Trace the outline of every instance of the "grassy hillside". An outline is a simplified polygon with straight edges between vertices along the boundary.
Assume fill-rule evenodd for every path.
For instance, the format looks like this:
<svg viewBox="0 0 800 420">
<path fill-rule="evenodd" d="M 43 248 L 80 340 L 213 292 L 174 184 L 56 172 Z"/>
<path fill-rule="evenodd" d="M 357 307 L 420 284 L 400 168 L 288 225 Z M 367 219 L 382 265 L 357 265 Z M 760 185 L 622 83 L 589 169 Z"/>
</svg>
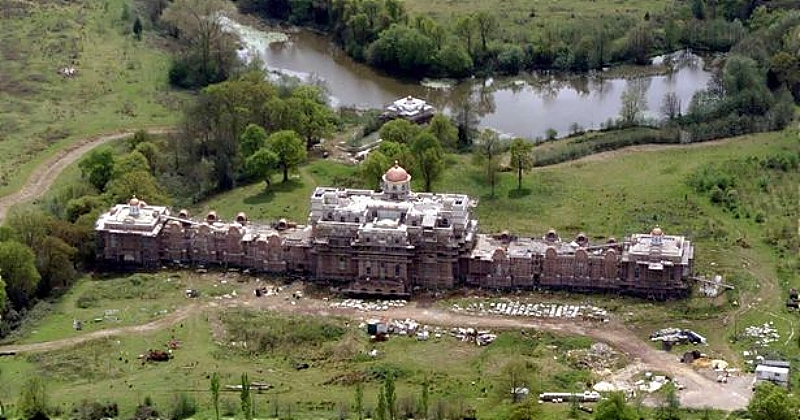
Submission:
<svg viewBox="0 0 800 420">
<path fill-rule="evenodd" d="M 142 40 L 135 40 L 131 31 L 136 12 L 132 2 L 125 0 L 90 1 L 84 0 L 66 2 L 9 0 L 0 3 L 3 23 L 0 27 L 0 144 L 0 194 L 5 194 L 18 188 L 32 169 L 46 157 L 78 139 L 95 134 L 131 128 L 171 124 L 176 121 L 178 104 L 183 96 L 170 91 L 167 82 L 168 55 L 154 38 L 145 30 Z M 75 68 L 74 76 L 59 75 L 60 68 Z"/>
</svg>

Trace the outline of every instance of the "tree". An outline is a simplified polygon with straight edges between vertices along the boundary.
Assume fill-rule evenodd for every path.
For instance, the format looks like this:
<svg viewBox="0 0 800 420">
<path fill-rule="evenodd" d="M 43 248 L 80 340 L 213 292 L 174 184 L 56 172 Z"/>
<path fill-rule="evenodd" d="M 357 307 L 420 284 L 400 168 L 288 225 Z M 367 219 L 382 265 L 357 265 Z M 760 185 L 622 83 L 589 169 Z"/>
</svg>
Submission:
<svg viewBox="0 0 800 420">
<path fill-rule="evenodd" d="M 170 77 L 175 82 L 182 82 L 185 87 L 203 86 L 225 80 L 236 62 L 236 53 L 234 44 L 223 30 L 220 21 L 217 17 L 220 12 L 226 9 L 227 5 L 223 0 L 175 0 L 163 11 L 162 20 L 175 28 L 178 36 L 187 46 L 188 61 L 179 64 L 185 65 L 183 69 L 173 66 Z M 181 69 L 186 73 L 194 73 L 184 75 L 183 80 L 179 77 Z"/>
<path fill-rule="evenodd" d="M 278 168 L 279 163 L 279 159 L 278 155 L 268 148 L 265 147 L 258 150 L 247 159 L 245 165 L 248 173 L 252 176 L 264 180 L 266 184 L 266 190 L 271 186 L 271 177 Z"/>
<path fill-rule="evenodd" d="M 355 394 L 355 410 L 357 414 L 357 420 L 363 420 L 363 384 L 361 380 L 356 383 Z"/>
<path fill-rule="evenodd" d="M 18 306 L 24 303 L 37 290 L 41 277 L 38 271 L 36 270 L 35 255 L 30 248 L 19 242 L 13 240 L 0 243 L 0 271 L 6 284 L 6 291 L 9 299 Z"/>
<path fill-rule="evenodd" d="M 490 34 L 494 32 L 497 28 L 498 24 L 496 16 L 485 11 L 481 11 L 476 14 L 474 18 L 477 29 L 481 39 L 482 51 L 487 51 L 487 42 Z"/>
<path fill-rule="evenodd" d="M 420 133 L 421 129 L 418 125 L 404 119 L 395 119 L 383 125 L 380 130 L 380 137 L 384 142 L 389 141 L 402 144 L 410 144 L 416 136 Z"/>
<path fill-rule="evenodd" d="M 333 127 L 331 123 L 333 116 L 331 109 L 327 106 L 327 102 L 324 94 L 319 88 L 312 86 L 301 86 L 296 88 L 292 91 L 292 95 L 286 102 L 290 109 L 294 110 L 297 114 L 294 118 L 296 126 L 290 127 L 294 130 L 306 140 L 306 147 L 309 149 L 323 137 L 329 134 Z"/>
<path fill-rule="evenodd" d="M 368 47 L 367 54 L 367 59 L 370 64 L 384 70 L 398 72 L 412 76 L 424 76 L 432 65 L 435 57 L 437 48 L 435 42 L 416 28 L 394 24 L 387 29 L 381 32 L 379 38 Z"/>
<path fill-rule="evenodd" d="M 437 53 L 436 61 L 445 76 L 456 78 L 461 78 L 469 76 L 473 68 L 473 59 L 465 47 L 455 42 L 447 42 Z"/>
<path fill-rule="evenodd" d="M 675 92 L 669 92 L 664 95 L 661 106 L 661 112 L 663 116 L 669 120 L 673 120 L 680 114 L 681 110 L 681 104 L 680 100 Z"/>
<path fill-rule="evenodd" d="M 767 382 L 763 382 L 757 386 L 755 392 L 748 405 L 748 412 L 752 420 L 788 420 L 797 418 L 796 407 L 797 403 L 791 399 L 786 391 L 774 384 Z"/>
<path fill-rule="evenodd" d="M 88 180 L 90 184 L 102 192 L 106 185 L 111 178 L 114 167 L 115 166 L 113 152 L 107 148 L 93 150 L 83 159 L 79 163 L 79 167 L 83 178 Z"/>
<path fill-rule="evenodd" d="M 679 412 L 680 406 L 680 402 L 677 395 L 675 386 L 673 382 L 669 382 L 662 387 L 662 396 L 663 400 L 657 409 L 657 420 L 680 420 Z"/>
<path fill-rule="evenodd" d="M 270 135 L 267 142 L 269 148 L 278 158 L 278 164 L 282 170 L 283 174 L 283 182 L 288 182 L 288 171 L 294 168 L 306 159 L 306 149 L 305 144 L 295 131 L 288 130 L 282 130 Z"/>
<path fill-rule="evenodd" d="M 141 200 L 162 204 L 169 204 L 170 201 L 168 196 L 163 190 L 153 175 L 147 170 L 141 170 L 124 173 L 113 179 L 107 186 L 105 195 L 109 201 L 116 203 L 120 203 L 127 202 L 134 195 Z"/>
<path fill-rule="evenodd" d="M 533 143 L 527 140 L 519 138 L 515 138 L 512 142 L 509 150 L 511 159 L 510 163 L 512 168 L 517 170 L 518 180 L 518 190 L 521 190 L 523 171 L 533 167 L 534 161 L 532 152 L 533 150 Z"/>
<path fill-rule="evenodd" d="M 635 80 L 629 80 L 627 85 L 621 96 L 622 106 L 620 112 L 620 116 L 623 124 L 628 126 L 636 124 L 640 120 L 642 113 L 647 110 L 647 103 L 646 92 L 648 87 L 646 79 L 637 79 Z"/>
<path fill-rule="evenodd" d="M 511 420 L 537 420 L 541 418 L 541 410 L 539 404 L 534 400 L 530 399 L 522 403 L 514 406 L 508 419 Z"/>
<path fill-rule="evenodd" d="M 414 156 L 415 162 L 415 169 L 421 176 L 424 182 L 424 191 L 431 191 L 432 183 L 438 179 L 443 171 L 444 167 L 443 152 L 442 148 L 437 139 L 429 133 L 420 133 L 414 140 L 411 146 L 411 151 Z"/>
<path fill-rule="evenodd" d="M 386 399 L 384 387 L 379 387 L 379 390 L 377 404 L 375 412 L 375 420 L 387 420 L 387 414 Z"/>
<path fill-rule="evenodd" d="M 424 378 L 421 387 L 421 410 L 420 416 L 423 420 L 428 418 L 429 404 L 429 383 L 427 378 Z"/>
<path fill-rule="evenodd" d="M 396 161 L 400 163 L 411 163 L 413 159 L 411 152 L 409 149 L 408 145 L 391 141 L 382 141 L 376 150 L 384 155 L 390 164 Z M 384 173 L 389 166 L 383 168 Z M 380 175 L 384 174 L 382 171 Z"/>
<path fill-rule="evenodd" d="M 7 299 L 6 284 L 3 280 L 1 275 L 0 278 L 0 315 L 5 311 Z M 0 402 L 0 418 L 3 414 L 2 404 Z"/>
<path fill-rule="evenodd" d="M 452 150 L 456 149 L 458 138 L 458 130 L 448 118 L 441 114 L 437 114 L 432 118 L 427 127 L 426 131 L 430 133 L 435 137 L 443 147 Z"/>
<path fill-rule="evenodd" d="M 635 420 L 636 416 L 633 409 L 626 403 L 624 394 L 621 392 L 613 392 L 608 397 L 597 404 L 594 420 Z"/>
<path fill-rule="evenodd" d="M 484 167 L 487 179 L 491 187 L 490 197 L 493 198 L 495 195 L 495 188 L 497 181 L 497 174 L 499 171 L 499 159 L 505 148 L 504 142 L 500 138 L 497 132 L 490 130 L 485 130 L 481 133 L 476 145 L 474 146 L 476 163 Z"/>
<path fill-rule="evenodd" d="M 114 164 L 114 168 L 112 172 L 112 180 L 125 174 L 139 171 L 148 172 L 150 171 L 150 164 L 145 155 L 135 150 L 124 155 Z"/>
<path fill-rule="evenodd" d="M 467 15 L 459 18 L 456 23 L 455 28 L 455 33 L 466 43 L 466 52 L 471 55 L 473 52 L 473 41 L 475 37 L 476 27 L 475 20 L 473 15 Z"/>
<path fill-rule="evenodd" d="M 133 24 L 133 32 L 136 39 L 139 40 L 141 39 L 141 35 L 143 27 L 140 19 L 138 15 Z"/>
<path fill-rule="evenodd" d="M 471 97 L 459 102 L 456 106 L 454 120 L 457 129 L 458 139 L 458 149 L 462 151 L 468 151 L 472 146 L 473 140 L 476 135 L 479 122 L 479 110 L 477 104 Z"/>
<path fill-rule="evenodd" d="M 241 408 L 245 420 L 252 420 L 253 416 L 252 398 L 250 390 L 250 382 L 247 373 L 243 373 L 241 377 L 241 390 L 240 394 Z"/>
<path fill-rule="evenodd" d="M 45 238 L 41 245 L 34 250 L 37 258 L 37 270 L 40 274 L 41 280 L 38 286 L 38 290 L 44 294 L 48 293 L 55 287 L 66 287 L 72 284 L 72 281 L 77 278 L 77 272 L 73 262 L 78 253 L 78 250 L 60 238 L 50 235 Z"/>
<path fill-rule="evenodd" d="M 385 395 L 388 414 L 388 420 L 396 420 L 396 414 L 397 406 L 396 402 L 395 383 L 394 375 L 390 371 L 386 376 L 384 380 Z"/>
<path fill-rule="evenodd" d="M 691 8 L 694 18 L 700 20 L 705 20 L 705 4 L 703 0 L 692 0 Z"/>
<path fill-rule="evenodd" d="M 627 50 L 634 62 L 641 65 L 648 64 L 648 56 L 653 42 L 652 29 L 646 24 L 641 24 L 634 27 L 627 33 L 627 42 L 626 44 Z"/>
<path fill-rule="evenodd" d="M 219 400 L 220 390 L 220 384 L 219 373 L 215 372 L 211 374 L 210 383 L 210 388 L 212 399 L 212 403 L 214 410 L 215 420 L 220 420 Z"/>
<path fill-rule="evenodd" d="M 266 130 L 262 127 L 256 124 L 251 123 L 246 127 L 239 140 L 242 156 L 246 159 L 261 149 L 266 144 L 267 136 Z"/>
<path fill-rule="evenodd" d="M 37 376 L 32 376 L 25 384 L 22 389 L 17 405 L 17 411 L 20 418 L 25 420 L 37 418 L 47 418 L 47 406 L 45 386 L 41 378 Z"/>
<path fill-rule="evenodd" d="M 359 165 L 359 173 L 366 184 L 377 189 L 380 185 L 382 176 L 390 166 L 392 161 L 388 158 L 379 150 L 372 150 L 367 156 Z"/>
</svg>

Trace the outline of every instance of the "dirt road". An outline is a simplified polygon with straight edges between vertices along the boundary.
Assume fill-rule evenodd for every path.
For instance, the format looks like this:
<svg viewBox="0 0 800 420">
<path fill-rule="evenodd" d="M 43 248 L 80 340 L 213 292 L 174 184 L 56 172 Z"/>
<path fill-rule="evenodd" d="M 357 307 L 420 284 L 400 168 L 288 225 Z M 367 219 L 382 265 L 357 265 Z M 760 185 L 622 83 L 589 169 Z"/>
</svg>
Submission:
<svg viewBox="0 0 800 420">
<path fill-rule="evenodd" d="M 10 355 L 22 353 L 41 352 L 52 351 L 77 345 L 89 341 L 97 339 L 134 333 L 145 333 L 164 329 L 184 320 L 202 308 L 204 306 L 195 304 L 184 307 L 164 317 L 146 324 L 115 328 L 104 329 L 69 338 L 38 343 L 0 346 L 0 355 Z"/>
<path fill-rule="evenodd" d="M 51 186 L 64 169 L 94 148 L 108 142 L 121 139 L 132 135 L 136 130 L 127 130 L 83 139 L 58 152 L 49 159 L 38 166 L 31 174 L 21 189 L 13 193 L 0 198 L 0 225 L 4 220 L 8 211 L 14 204 L 32 201 L 42 196 Z M 164 127 L 146 129 L 149 134 L 156 135 L 168 133 L 172 129 Z"/>
</svg>

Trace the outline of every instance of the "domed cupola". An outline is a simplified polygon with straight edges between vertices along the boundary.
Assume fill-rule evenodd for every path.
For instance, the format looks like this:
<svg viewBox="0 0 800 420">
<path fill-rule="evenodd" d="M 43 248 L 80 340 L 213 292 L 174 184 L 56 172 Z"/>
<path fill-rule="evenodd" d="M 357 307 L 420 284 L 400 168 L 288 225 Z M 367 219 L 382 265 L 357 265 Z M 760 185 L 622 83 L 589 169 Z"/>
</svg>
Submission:
<svg viewBox="0 0 800 420">
<path fill-rule="evenodd" d="M 382 185 L 384 194 L 388 195 L 392 199 L 397 199 L 399 200 L 406 199 L 411 190 L 410 189 L 411 175 L 395 161 L 394 166 L 389 169 L 382 177 L 383 185 Z"/>
</svg>

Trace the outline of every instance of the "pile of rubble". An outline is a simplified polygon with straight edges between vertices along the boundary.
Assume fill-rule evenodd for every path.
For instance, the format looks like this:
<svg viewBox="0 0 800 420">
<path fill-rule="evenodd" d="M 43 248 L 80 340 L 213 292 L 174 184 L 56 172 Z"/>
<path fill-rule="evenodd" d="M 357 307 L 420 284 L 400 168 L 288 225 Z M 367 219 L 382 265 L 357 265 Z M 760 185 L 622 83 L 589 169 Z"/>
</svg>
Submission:
<svg viewBox="0 0 800 420">
<path fill-rule="evenodd" d="M 432 338 L 440 339 L 443 335 L 447 334 L 461 341 L 468 342 L 473 342 L 480 346 L 484 346 L 492 343 L 498 336 L 488 331 L 479 331 L 473 328 L 460 328 L 454 327 L 448 331 L 436 326 L 432 326 L 421 324 L 412 319 L 405 319 L 403 320 L 370 320 L 360 325 L 359 328 L 366 328 L 367 333 L 379 341 L 388 335 L 409 336 L 414 336 L 419 341 L 427 341 Z"/>
<path fill-rule="evenodd" d="M 600 373 L 616 369 L 625 363 L 625 357 L 621 353 L 617 352 L 607 344 L 601 342 L 597 342 L 587 349 L 577 349 L 567 351 L 566 356 L 567 361 L 574 367 L 582 369 L 590 369 L 595 372 Z"/>
<path fill-rule="evenodd" d="M 480 331 L 473 328 L 451 328 L 450 335 L 464 342 L 473 342 L 480 346 L 484 346 L 492 343 L 498 336 L 487 330 L 482 330 Z"/>
<path fill-rule="evenodd" d="M 652 393 L 659 391 L 665 385 L 672 382 L 677 390 L 685 389 L 683 385 L 663 375 L 654 375 L 650 372 L 646 372 L 643 379 L 638 380 L 632 384 L 626 383 L 614 383 L 606 381 L 597 382 L 593 387 L 594 391 L 603 393 L 610 392 L 621 391 L 630 397 L 635 397 L 637 392 Z"/>
<path fill-rule="evenodd" d="M 398 307 L 396 308 L 404 307 L 407 303 L 407 301 L 402 299 L 394 300 L 388 300 L 366 301 L 359 299 L 347 299 L 340 302 L 331 302 L 329 306 L 332 308 L 336 308 L 355 309 L 362 312 L 382 311 L 386 311 L 392 308 Z"/>
<path fill-rule="evenodd" d="M 766 347 L 771 343 L 776 342 L 780 339 L 780 335 L 774 326 L 772 321 L 771 321 L 760 326 L 750 326 L 746 328 L 742 334 L 743 337 L 755 339 L 755 344 L 762 347 Z"/>
<path fill-rule="evenodd" d="M 497 315 L 539 317 L 573 318 L 596 319 L 604 321 L 608 321 L 608 311 L 598 307 L 590 305 L 566 305 L 555 303 L 527 303 L 516 301 L 501 302 L 471 303 L 466 306 L 462 306 L 457 304 L 452 305 L 451 310 L 458 312 L 466 312 L 475 313 L 481 315 Z"/>
</svg>

